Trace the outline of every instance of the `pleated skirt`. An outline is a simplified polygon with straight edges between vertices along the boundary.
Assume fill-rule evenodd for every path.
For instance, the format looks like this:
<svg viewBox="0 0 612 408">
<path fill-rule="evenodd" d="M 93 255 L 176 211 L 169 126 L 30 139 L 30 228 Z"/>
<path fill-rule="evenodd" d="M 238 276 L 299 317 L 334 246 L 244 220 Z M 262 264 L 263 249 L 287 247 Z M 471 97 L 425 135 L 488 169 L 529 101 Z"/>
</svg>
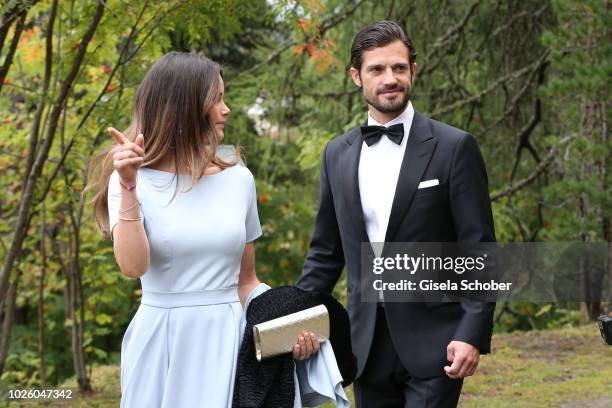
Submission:
<svg viewBox="0 0 612 408">
<path fill-rule="evenodd" d="M 143 299 L 124 336 L 121 349 L 121 407 L 173 408 L 190 407 L 231 408 L 235 372 L 240 340 L 240 323 L 242 316 L 242 307 L 235 287 L 213 290 L 175 293 L 143 292 Z"/>
</svg>

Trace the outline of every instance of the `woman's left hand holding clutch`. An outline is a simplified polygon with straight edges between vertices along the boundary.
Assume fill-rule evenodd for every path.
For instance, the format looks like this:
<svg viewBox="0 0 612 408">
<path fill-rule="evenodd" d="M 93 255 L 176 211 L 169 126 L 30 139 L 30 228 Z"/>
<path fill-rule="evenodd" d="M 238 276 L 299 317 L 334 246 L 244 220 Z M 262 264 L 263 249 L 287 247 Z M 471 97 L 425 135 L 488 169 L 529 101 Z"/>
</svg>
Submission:
<svg viewBox="0 0 612 408">
<path fill-rule="evenodd" d="M 318 351 L 320 346 L 317 338 L 314 333 L 310 332 L 304 331 L 299 337 L 297 341 L 293 347 L 293 360 L 305 360 L 309 358 Z"/>
</svg>

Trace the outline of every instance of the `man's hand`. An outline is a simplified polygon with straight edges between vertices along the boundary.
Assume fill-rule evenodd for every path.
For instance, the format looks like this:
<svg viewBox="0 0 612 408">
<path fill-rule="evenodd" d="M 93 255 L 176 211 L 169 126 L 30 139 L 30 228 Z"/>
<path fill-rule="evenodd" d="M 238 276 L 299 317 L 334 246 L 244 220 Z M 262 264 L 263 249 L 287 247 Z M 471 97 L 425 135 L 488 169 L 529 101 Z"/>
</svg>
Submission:
<svg viewBox="0 0 612 408">
<path fill-rule="evenodd" d="M 480 353 L 478 349 L 470 344 L 459 341 L 451 341 L 447 347 L 447 358 L 451 365 L 449 366 L 445 366 L 444 369 L 449 378 L 454 379 L 458 379 L 473 375 L 477 368 L 479 361 Z"/>
</svg>

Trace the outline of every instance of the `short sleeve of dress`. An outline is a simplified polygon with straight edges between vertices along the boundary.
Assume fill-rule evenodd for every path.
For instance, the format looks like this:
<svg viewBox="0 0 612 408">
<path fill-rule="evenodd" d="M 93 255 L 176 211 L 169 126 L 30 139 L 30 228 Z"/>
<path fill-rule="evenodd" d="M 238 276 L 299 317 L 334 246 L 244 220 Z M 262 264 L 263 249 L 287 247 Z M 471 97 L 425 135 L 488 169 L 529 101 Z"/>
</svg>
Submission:
<svg viewBox="0 0 612 408">
<path fill-rule="evenodd" d="M 119 182 L 119 175 L 115 170 L 111 175 L 109 180 L 108 191 L 108 202 L 109 224 L 110 238 L 113 239 L 113 230 L 119 220 L 119 214 L 121 195 L 121 186 Z M 142 209 L 140 209 L 140 217 L 144 219 L 142 212 Z"/>
<path fill-rule="evenodd" d="M 259 219 L 257 207 L 257 197 L 255 184 L 255 180 L 251 176 L 250 185 L 250 196 L 246 217 L 245 223 L 246 233 L 246 243 L 252 242 L 262 235 L 262 231 Z"/>
</svg>

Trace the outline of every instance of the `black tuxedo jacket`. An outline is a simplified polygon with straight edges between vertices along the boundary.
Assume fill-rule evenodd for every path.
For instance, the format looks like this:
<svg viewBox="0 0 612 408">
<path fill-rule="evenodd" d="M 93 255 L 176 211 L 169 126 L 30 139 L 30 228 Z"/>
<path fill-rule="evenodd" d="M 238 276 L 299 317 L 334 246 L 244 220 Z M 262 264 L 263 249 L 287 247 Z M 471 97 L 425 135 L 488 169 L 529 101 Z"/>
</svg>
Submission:
<svg viewBox="0 0 612 408">
<path fill-rule="evenodd" d="M 387 230 L 385 242 L 495 242 L 495 234 L 485 166 L 475 138 L 463 131 L 426 117 L 415 111 L 401 167 Z M 328 142 L 323 155 L 320 184 L 320 202 L 311 243 L 298 284 L 302 289 L 331 293 L 345 265 L 347 270 L 348 302 L 353 348 L 358 361 L 358 378 L 363 371 L 372 342 L 376 316 L 376 303 L 362 302 L 360 293 L 361 257 L 361 242 L 369 242 L 364 222 L 358 183 L 358 165 L 363 143 L 360 126 Z M 412 376 L 426 378 L 444 375 L 443 366 L 447 364 L 447 345 L 452 340 L 467 342 L 477 347 L 482 354 L 489 353 L 495 303 L 462 302 L 458 303 L 388 303 L 384 306 L 391 337 L 403 365 Z M 419 181 L 439 179 L 439 186 L 418 190 Z"/>
</svg>

